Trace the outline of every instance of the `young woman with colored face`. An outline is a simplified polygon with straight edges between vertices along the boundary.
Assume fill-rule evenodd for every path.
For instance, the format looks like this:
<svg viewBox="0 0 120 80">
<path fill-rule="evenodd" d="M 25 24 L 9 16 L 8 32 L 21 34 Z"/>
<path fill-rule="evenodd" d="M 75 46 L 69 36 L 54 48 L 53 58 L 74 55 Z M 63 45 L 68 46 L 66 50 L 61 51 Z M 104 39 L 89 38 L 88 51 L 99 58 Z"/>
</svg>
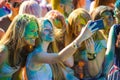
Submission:
<svg viewBox="0 0 120 80">
<path fill-rule="evenodd" d="M 100 6 L 96 8 L 93 12 L 92 14 L 91 12 L 91 16 L 93 20 L 103 19 L 104 25 L 104 29 L 100 31 L 102 33 L 106 40 L 107 40 L 109 32 L 109 31 L 111 27 L 114 23 L 113 11 L 110 7 L 106 6 Z"/>
<path fill-rule="evenodd" d="M 11 80 L 12 74 L 17 71 L 20 67 L 25 65 L 27 54 L 28 56 L 28 53 L 32 51 L 34 46 L 35 46 L 35 42 L 38 37 L 38 35 L 39 27 L 37 19 L 33 16 L 27 15 L 19 15 L 15 17 L 15 18 L 6 32 L 5 36 L 0 40 L 0 80 Z"/>
<path fill-rule="evenodd" d="M 55 32 L 54 36 L 55 40 L 49 44 L 48 48 L 48 52 L 53 53 L 57 53 L 62 50 L 65 46 L 65 39 L 66 41 L 65 36 L 67 25 L 66 21 L 63 15 L 63 14 L 56 10 L 52 10 L 48 12 L 45 16 L 45 17 L 50 19 L 52 21 L 53 25 L 53 26 L 55 29 L 54 34 Z M 62 63 L 51 64 L 52 68 L 52 70 L 53 70 L 55 74 L 53 75 L 56 75 L 56 78 L 61 77 L 62 78 L 64 74 L 63 71 L 67 72 L 66 71 L 67 68 L 67 70 L 70 74 L 71 71 L 69 67 L 72 67 L 73 66 L 73 62 L 72 58 L 73 60 L 72 56 L 70 57 Z M 65 67 L 65 70 L 62 69 L 64 69 Z"/>
<path fill-rule="evenodd" d="M 107 58 L 105 63 L 106 63 L 107 66 L 106 69 L 108 68 L 111 70 L 108 71 L 107 69 L 106 74 L 108 74 L 108 79 L 106 80 L 120 80 L 120 15 L 119 17 L 120 13 L 119 14 L 120 10 L 120 1 L 118 0 L 117 0 L 115 4 L 114 15 L 116 20 L 116 24 L 115 24 L 111 27 L 108 40 L 107 47 L 106 56 L 107 54 L 106 58 Z"/>
<path fill-rule="evenodd" d="M 113 9 L 114 9 L 114 5 L 117 0 L 94 0 L 92 3 L 91 7 L 90 5 L 90 13 L 95 9 L 98 7 L 103 5 L 104 6 L 108 6 L 112 8 Z"/>
<path fill-rule="evenodd" d="M 44 19 L 40 21 L 40 30 L 39 39 L 37 43 L 38 43 L 38 47 L 37 45 L 36 47 L 32 53 L 31 52 L 27 58 L 26 67 L 28 80 L 53 80 L 51 79 L 58 80 L 78 80 L 73 77 L 70 77 L 72 76 L 66 74 L 64 79 L 63 77 L 61 78 L 54 78 L 56 77 L 53 72 L 52 70 L 52 66 L 50 66 L 50 64 L 61 63 L 62 63 L 68 58 L 73 55 L 81 43 L 82 41 L 87 39 L 93 34 L 91 29 L 89 28 L 88 27 L 90 23 L 89 22 L 83 30 L 81 34 L 72 42 L 58 53 L 59 54 L 53 53 L 49 54 L 47 51 L 48 46 L 50 43 L 51 42 L 55 40 L 53 39 L 55 39 L 53 35 L 55 34 L 54 32 L 55 30 L 53 26 L 53 22 L 52 24 L 51 20 L 47 19 Z M 92 26 L 94 26 L 93 24 Z"/>
<path fill-rule="evenodd" d="M 52 8 L 54 10 L 58 10 L 60 12 L 67 18 L 70 13 L 71 13 L 74 8 L 73 4 L 73 0 L 51 0 Z"/>
<path fill-rule="evenodd" d="M 81 45 L 77 50 L 73 60 L 74 60 L 74 64 L 73 69 L 75 72 L 75 77 L 76 75 L 79 79 L 86 80 L 98 80 L 103 78 L 104 79 L 105 79 L 105 75 L 101 76 L 102 74 L 102 65 L 104 61 L 104 59 L 106 48 L 106 44 L 105 46 L 106 42 L 105 39 L 102 35 L 102 34 L 97 31 L 97 32 L 94 33 L 89 39 L 85 40 L 81 43 Z M 69 15 L 68 20 L 69 25 L 68 27 L 68 31 L 67 31 L 69 36 L 67 36 L 67 41 L 66 39 L 67 44 L 70 44 L 79 34 L 80 36 L 80 34 L 89 20 L 91 20 L 91 17 L 89 13 L 85 10 L 81 8 L 75 10 Z M 87 33 L 86 37 L 88 35 Z"/>
</svg>

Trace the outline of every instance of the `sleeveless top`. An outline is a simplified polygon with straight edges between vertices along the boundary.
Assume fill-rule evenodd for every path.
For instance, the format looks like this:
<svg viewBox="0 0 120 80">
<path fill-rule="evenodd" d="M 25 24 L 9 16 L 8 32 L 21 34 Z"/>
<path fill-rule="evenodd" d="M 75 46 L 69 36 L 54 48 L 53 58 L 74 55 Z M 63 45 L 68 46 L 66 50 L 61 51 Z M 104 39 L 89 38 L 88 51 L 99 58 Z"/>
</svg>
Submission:
<svg viewBox="0 0 120 80">
<path fill-rule="evenodd" d="M 49 64 L 44 64 L 46 63 L 41 64 L 43 63 L 36 65 L 32 64 L 32 62 L 31 60 L 33 55 L 37 54 L 41 54 L 40 53 L 38 49 L 35 49 L 33 52 L 28 55 L 26 65 L 26 69 L 28 80 L 52 80 L 52 70 Z M 32 69 L 29 68 L 29 64 L 31 66 L 32 65 Z"/>
</svg>

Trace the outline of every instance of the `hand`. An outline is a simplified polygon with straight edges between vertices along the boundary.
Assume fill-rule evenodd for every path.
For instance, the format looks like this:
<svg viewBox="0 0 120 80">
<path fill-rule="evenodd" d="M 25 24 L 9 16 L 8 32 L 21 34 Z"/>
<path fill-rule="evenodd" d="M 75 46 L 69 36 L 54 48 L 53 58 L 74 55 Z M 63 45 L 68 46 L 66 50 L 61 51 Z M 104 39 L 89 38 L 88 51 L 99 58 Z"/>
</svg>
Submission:
<svg viewBox="0 0 120 80">
<path fill-rule="evenodd" d="M 117 36 L 116 47 L 120 48 L 120 31 L 118 36 L 117 34 Z"/>
<path fill-rule="evenodd" d="M 85 45 L 86 47 L 88 60 L 94 60 L 96 58 L 95 49 L 95 45 L 92 37 L 90 38 L 89 39 L 85 41 Z"/>
<path fill-rule="evenodd" d="M 95 52 L 95 47 L 93 38 L 92 37 L 88 39 L 85 41 L 85 43 L 86 49 L 88 53 L 94 54 Z"/>
<path fill-rule="evenodd" d="M 82 41 L 83 41 L 87 39 L 93 35 L 93 33 L 90 28 L 89 25 L 90 25 L 92 21 L 88 21 L 88 22 L 85 27 L 83 27 L 78 37 L 78 40 L 80 37 Z"/>
</svg>

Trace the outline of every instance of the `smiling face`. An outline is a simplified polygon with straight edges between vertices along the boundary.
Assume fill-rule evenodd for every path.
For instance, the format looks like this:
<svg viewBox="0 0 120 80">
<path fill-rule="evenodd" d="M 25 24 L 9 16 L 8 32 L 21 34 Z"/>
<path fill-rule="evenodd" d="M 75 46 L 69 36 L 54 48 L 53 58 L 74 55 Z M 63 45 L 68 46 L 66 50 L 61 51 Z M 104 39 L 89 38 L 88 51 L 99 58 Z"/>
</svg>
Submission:
<svg viewBox="0 0 120 80">
<path fill-rule="evenodd" d="M 54 40 L 53 33 L 53 28 L 51 22 L 49 20 L 45 20 L 43 23 L 41 32 L 41 36 L 43 41 L 52 42 Z"/>
<path fill-rule="evenodd" d="M 30 21 L 26 26 L 26 28 L 24 32 L 24 35 L 23 35 L 26 43 L 33 46 L 35 45 L 35 41 L 38 37 L 38 26 L 36 22 L 34 21 Z"/>
</svg>

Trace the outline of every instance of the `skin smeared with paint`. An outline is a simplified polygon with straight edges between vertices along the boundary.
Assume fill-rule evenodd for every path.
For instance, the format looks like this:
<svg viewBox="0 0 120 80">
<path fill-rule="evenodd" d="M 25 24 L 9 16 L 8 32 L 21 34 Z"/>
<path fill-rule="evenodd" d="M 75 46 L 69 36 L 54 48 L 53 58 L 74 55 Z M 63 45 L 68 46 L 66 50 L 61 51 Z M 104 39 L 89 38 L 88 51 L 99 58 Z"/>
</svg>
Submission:
<svg viewBox="0 0 120 80">
<path fill-rule="evenodd" d="M 104 26 L 105 30 L 107 36 L 109 33 L 109 31 L 114 22 L 114 20 L 111 12 L 107 11 L 103 12 L 101 15 L 103 18 L 104 25 L 105 27 Z"/>
<path fill-rule="evenodd" d="M 54 40 L 53 33 L 53 29 L 52 25 L 49 20 L 45 20 L 43 23 L 41 34 L 42 35 L 42 39 L 45 41 L 52 42 Z"/>
<path fill-rule="evenodd" d="M 36 45 L 35 44 L 36 37 L 37 39 L 38 37 L 38 32 L 37 34 L 38 28 L 38 26 L 35 21 L 32 21 L 27 24 L 23 37 L 24 35 L 25 42 L 26 42 L 32 46 Z"/>
<path fill-rule="evenodd" d="M 53 19 L 53 24 L 59 28 L 61 28 L 63 26 L 60 20 L 56 19 L 54 21 Z"/>
<path fill-rule="evenodd" d="M 68 18 L 68 16 L 72 11 L 74 8 L 72 2 L 72 0 L 51 0 L 52 5 L 52 9 L 57 10 L 64 14 L 66 18 L 67 16 Z"/>
<path fill-rule="evenodd" d="M 74 32 L 75 36 L 77 37 L 81 31 L 84 26 L 85 28 L 86 23 L 87 24 L 85 20 L 82 16 L 80 16 L 77 21 L 76 24 Z"/>
<path fill-rule="evenodd" d="M 108 80 L 112 79 L 111 80 L 117 79 L 117 77 L 118 77 L 119 80 L 119 76 L 117 76 L 115 75 L 119 75 L 119 71 L 118 73 L 117 70 L 116 70 L 112 70 L 115 69 L 114 67 L 110 67 L 114 64 L 115 67 L 116 65 L 116 69 L 119 68 L 117 69 L 119 69 L 120 66 L 117 65 L 118 62 L 119 64 L 119 59 L 118 59 L 120 55 L 119 54 L 119 49 L 118 49 L 120 45 L 120 31 L 119 26 L 120 28 L 119 23 L 120 25 L 120 18 L 119 20 L 120 16 L 120 4 L 119 0 L 117 2 L 116 0 L 114 12 L 114 16 L 116 20 L 116 24 L 112 26 L 110 30 L 107 44 L 106 57 L 106 61 L 104 62 L 106 65 L 104 69 L 105 74 L 108 76 Z M 115 74 L 116 73 L 118 74 Z"/>
</svg>

